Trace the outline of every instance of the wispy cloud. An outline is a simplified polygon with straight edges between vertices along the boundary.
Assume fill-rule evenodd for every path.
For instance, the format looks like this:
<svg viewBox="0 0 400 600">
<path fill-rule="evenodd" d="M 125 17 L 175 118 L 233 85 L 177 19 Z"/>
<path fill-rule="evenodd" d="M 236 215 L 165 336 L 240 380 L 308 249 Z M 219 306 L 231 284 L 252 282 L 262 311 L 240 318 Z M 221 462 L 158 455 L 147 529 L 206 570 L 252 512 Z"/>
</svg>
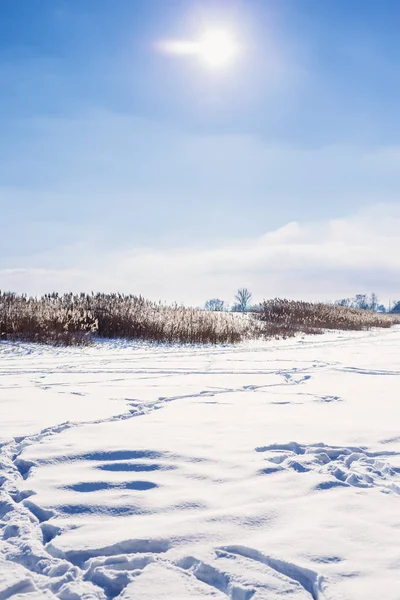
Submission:
<svg viewBox="0 0 400 600">
<path fill-rule="evenodd" d="M 358 292 L 374 291 L 386 298 L 400 295 L 400 207 L 396 205 L 378 205 L 346 219 L 318 221 L 301 224 L 292 222 L 281 228 L 271 231 L 260 237 L 244 239 L 207 249 L 187 246 L 167 250 L 127 247 L 109 251 L 89 244 L 67 247 L 35 260 L 30 268 L 6 269 L 0 271 L 1 288 L 20 292 L 41 293 L 52 290 L 65 291 L 120 291 L 142 294 L 150 298 L 199 304 L 209 296 L 219 296 L 229 300 L 238 286 L 249 286 L 257 299 L 276 296 L 311 299 L 333 299 Z M 46 261 L 46 269 L 40 266 Z"/>
<path fill-rule="evenodd" d="M 292 143 L 277 143 L 253 135 L 197 132 L 143 119 L 100 111 L 78 118 L 28 119 L 17 124 L 11 143 L 0 145 L 0 209 L 7 213 L 9 227 L 1 235 L 5 248 L 24 248 L 28 240 L 44 241 L 43 228 L 62 231 L 63 243 L 72 242 L 78 229 L 86 233 L 80 237 L 107 238 L 110 244 L 128 243 L 156 245 L 161 242 L 174 243 L 192 239 L 207 244 L 223 239 L 259 235 L 293 220 L 300 223 L 344 216 L 365 206 L 385 202 L 397 203 L 400 183 L 400 149 L 396 147 L 330 145 L 314 147 L 297 146 Z M 32 223 L 49 223 L 49 226 L 32 227 Z M 31 235 L 24 235 L 28 227 Z"/>
</svg>

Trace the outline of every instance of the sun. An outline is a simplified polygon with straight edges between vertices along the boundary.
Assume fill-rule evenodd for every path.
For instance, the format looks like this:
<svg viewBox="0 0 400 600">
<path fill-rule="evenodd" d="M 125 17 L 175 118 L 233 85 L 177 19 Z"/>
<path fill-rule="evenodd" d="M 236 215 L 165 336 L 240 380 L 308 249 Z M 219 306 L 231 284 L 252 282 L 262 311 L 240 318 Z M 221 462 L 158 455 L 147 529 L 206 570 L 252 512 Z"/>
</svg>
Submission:
<svg viewBox="0 0 400 600">
<path fill-rule="evenodd" d="M 206 30 L 196 38 L 187 40 L 164 40 L 157 43 L 157 47 L 162 53 L 180 56 L 196 57 L 205 66 L 212 69 L 221 69 L 226 68 L 235 61 L 240 50 L 240 46 L 232 32 L 226 29 L 219 29 L 215 28 Z"/>
<path fill-rule="evenodd" d="M 228 66 L 234 59 L 237 56 L 239 48 L 232 34 L 225 30 L 220 29 L 218 30 L 208 30 L 202 35 L 196 44 L 197 49 L 196 53 L 202 62 L 207 66 L 213 68 L 222 68 Z"/>
</svg>

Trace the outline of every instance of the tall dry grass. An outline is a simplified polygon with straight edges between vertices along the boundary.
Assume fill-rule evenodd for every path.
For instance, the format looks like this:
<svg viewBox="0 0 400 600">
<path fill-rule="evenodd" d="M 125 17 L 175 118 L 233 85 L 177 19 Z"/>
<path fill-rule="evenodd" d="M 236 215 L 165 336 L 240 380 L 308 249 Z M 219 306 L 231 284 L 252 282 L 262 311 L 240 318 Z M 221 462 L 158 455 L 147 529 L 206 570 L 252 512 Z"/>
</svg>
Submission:
<svg viewBox="0 0 400 600">
<path fill-rule="evenodd" d="M 81 344 L 89 341 L 92 334 L 97 331 L 97 321 L 80 297 L 69 295 L 48 294 L 40 298 L 35 298 L 7 293 L 0 293 L 0 339 L 22 340 L 27 341 L 68 345 L 75 344 Z"/>
<path fill-rule="evenodd" d="M 358 330 L 374 327 L 390 327 L 396 320 L 396 316 L 377 314 L 369 311 L 352 309 L 332 305 L 318 304 L 277 299 L 264 301 L 253 314 L 236 314 L 224 312 L 211 312 L 177 306 L 166 306 L 146 300 L 140 296 L 117 294 L 50 294 L 37 298 L 0 292 L 0 340 L 16 340 L 67 345 L 89 343 L 94 337 L 134 339 L 160 343 L 230 344 L 252 339 L 291 337 L 299 332 L 319 333 L 326 329 Z"/>
<path fill-rule="evenodd" d="M 176 306 L 166 306 L 146 300 L 140 296 L 117 294 L 96 294 L 64 295 L 52 294 L 37 298 L 4 293 L 0 297 L 0 339 L 22 340 L 66 345 L 88 343 L 94 335 L 106 338 L 123 338 L 161 342 L 217 344 L 238 342 L 253 336 L 257 326 L 252 319 L 228 313 L 214 313 Z"/>
<path fill-rule="evenodd" d="M 259 308 L 258 317 L 275 337 L 289 337 L 298 332 L 311 333 L 321 333 L 324 329 L 343 330 L 362 330 L 374 328 L 388 328 L 398 321 L 394 315 L 381 314 L 366 310 L 361 310 L 320 303 L 314 303 L 281 299 L 272 299 L 262 303 Z"/>
</svg>

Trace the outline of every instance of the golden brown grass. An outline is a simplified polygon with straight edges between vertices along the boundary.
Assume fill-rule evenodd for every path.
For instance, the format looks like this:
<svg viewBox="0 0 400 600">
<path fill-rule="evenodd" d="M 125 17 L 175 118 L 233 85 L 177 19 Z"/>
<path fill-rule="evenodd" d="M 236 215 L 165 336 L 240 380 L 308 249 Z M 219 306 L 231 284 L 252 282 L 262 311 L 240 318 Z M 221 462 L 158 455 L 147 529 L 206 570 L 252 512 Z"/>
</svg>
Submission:
<svg viewBox="0 0 400 600">
<path fill-rule="evenodd" d="M 381 314 L 366 310 L 361 310 L 320 303 L 314 303 L 281 299 L 274 299 L 263 302 L 260 306 L 258 315 L 261 321 L 279 337 L 293 335 L 297 332 L 314 333 L 321 333 L 324 329 L 343 330 L 362 330 L 374 328 L 388 328 L 399 321 L 395 315 Z"/>
<path fill-rule="evenodd" d="M 253 314 L 236 314 L 224 312 L 211 312 L 178 306 L 167 306 L 146 300 L 140 296 L 117 294 L 94 294 L 66 295 L 50 294 L 37 298 L 0 292 L 0 340 L 16 340 L 67 345 L 89 343 L 94 337 L 134 339 L 160 343 L 230 344 L 252 339 L 290 337 L 299 332 L 320 333 L 325 329 L 358 330 L 376 327 L 389 327 L 396 322 L 400 322 L 400 316 L 376 314 L 370 311 L 352 309 L 331 305 L 310 303 L 277 299 L 264 301 Z"/>
<path fill-rule="evenodd" d="M 94 335 L 107 338 L 125 338 L 167 343 L 234 343 L 253 336 L 253 331 L 258 327 L 252 320 L 239 315 L 221 312 L 217 313 L 176 306 L 166 306 L 148 301 L 139 296 L 116 294 L 47 295 L 40 298 L 32 298 L 4 293 L 0 295 L 0 335 L 2 339 L 9 339 L 70 345 L 89 342 Z"/>
</svg>

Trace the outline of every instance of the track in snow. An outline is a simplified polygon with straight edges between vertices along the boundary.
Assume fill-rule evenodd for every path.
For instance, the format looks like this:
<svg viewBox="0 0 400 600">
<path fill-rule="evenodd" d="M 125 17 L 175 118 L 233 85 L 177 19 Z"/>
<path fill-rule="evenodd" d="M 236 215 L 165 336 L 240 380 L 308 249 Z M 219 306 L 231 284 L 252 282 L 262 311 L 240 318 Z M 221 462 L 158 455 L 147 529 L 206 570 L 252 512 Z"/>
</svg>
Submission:
<svg viewBox="0 0 400 600">
<path fill-rule="evenodd" d="M 391 418 L 382 414 L 395 404 L 390 391 L 400 373 L 396 365 L 399 334 L 394 331 L 329 339 L 313 339 L 261 347 L 178 349 L 105 344 L 85 351 L 51 350 L 29 345 L 1 345 L 0 406 L 6 398 L 7 420 L 14 401 L 21 403 L 14 420 L 0 430 L 0 600 L 22 594 L 21 598 L 139 598 L 148 600 L 166 595 L 177 599 L 226 598 L 233 600 L 273 600 L 281 597 L 320 600 L 374 598 L 373 565 L 368 558 L 368 543 L 380 544 L 397 522 L 395 508 L 400 490 L 400 441 Z M 398 555 L 395 545 L 388 544 L 378 570 L 386 576 L 387 600 L 396 600 L 395 579 L 391 579 Z M 347 519 L 346 511 L 356 509 L 370 528 L 367 540 L 357 540 L 358 522 Z M 389 349 L 385 364 L 371 348 L 370 338 Z M 372 398 L 379 388 L 386 405 L 378 412 Z M 375 524 L 367 521 L 372 509 L 379 517 Z M 360 378 L 368 382 L 359 398 Z M 360 421 L 352 423 L 348 415 L 360 415 Z M 303 535 L 303 522 L 313 533 Z M 38 416 L 28 402 L 36 402 Z M 333 522 L 333 506 L 339 515 Z"/>
</svg>

